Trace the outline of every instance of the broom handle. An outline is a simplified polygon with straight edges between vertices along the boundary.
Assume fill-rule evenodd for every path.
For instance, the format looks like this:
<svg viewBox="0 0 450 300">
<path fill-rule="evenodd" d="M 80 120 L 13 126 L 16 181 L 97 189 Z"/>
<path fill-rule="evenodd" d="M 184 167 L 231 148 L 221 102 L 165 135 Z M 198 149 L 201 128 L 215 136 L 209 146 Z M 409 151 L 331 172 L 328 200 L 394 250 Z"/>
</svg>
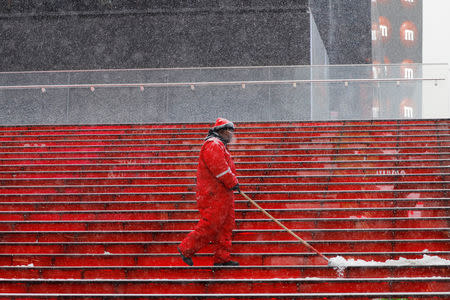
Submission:
<svg viewBox="0 0 450 300">
<path fill-rule="evenodd" d="M 288 228 L 276 219 L 271 215 L 264 209 L 261 207 L 253 200 L 244 193 L 245 192 L 240 191 L 240 194 L 243 196 L 255 206 L 262 212 L 271 219 L 284 229 L 307 247 L 314 251 L 315 252 L 321 257 L 329 263 L 329 259 L 322 254 L 317 250 L 301 238 Z"/>
</svg>

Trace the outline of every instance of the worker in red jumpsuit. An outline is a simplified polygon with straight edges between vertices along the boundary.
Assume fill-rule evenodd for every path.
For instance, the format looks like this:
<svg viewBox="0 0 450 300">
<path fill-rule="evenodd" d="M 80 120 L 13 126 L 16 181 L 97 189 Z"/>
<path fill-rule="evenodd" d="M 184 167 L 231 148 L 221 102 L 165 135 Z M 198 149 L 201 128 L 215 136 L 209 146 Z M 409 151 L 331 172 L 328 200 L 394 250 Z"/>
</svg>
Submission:
<svg viewBox="0 0 450 300">
<path fill-rule="evenodd" d="M 227 148 L 227 144 L 230 143 L 233 137 L 235 127 L 233 123 L 223 118 L 218 118 L 213 128 L 210 129 L 200 152 L 197 173 L 197 184 L 196 199 L 201 218 L 193 231 L 189 233 L 179 246 L 178 250 L 184 262 L 191 266 L 193 265 L 192 256 L 201 249 L 209 244 L 213 244 L 214 248 L 214 266 L 237 266 L 240 264 L 230 259 L 232 231 L 235 225 L 234 196 L 234 191 L 240 192 L 238 181 L 235 174 L 236 170 L 230 154 Z"/>
</svg>

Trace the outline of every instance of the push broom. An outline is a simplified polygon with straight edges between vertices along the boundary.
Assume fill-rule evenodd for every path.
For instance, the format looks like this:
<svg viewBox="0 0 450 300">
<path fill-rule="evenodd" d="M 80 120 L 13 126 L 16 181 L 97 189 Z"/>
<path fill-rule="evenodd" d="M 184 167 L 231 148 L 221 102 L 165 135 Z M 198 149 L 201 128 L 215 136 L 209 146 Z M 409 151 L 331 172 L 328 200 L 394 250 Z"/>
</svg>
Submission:
<svg viewBox="0 0 450 300">
<path fill-rule="evenodd" d="M 267 216 L 293 236 L 298 240 L 304 245 L 315 252 L 322 258 L 327 261 L 327 264 L 330 265 L 330 260 L 309 244 L 301 238 L 279 221 L 271 215 L 264 209 L 261 207 L 253 200 L 244 193 L 244 192 L 240 191 L 240 194 L 256 207 Z"/>
</svg>

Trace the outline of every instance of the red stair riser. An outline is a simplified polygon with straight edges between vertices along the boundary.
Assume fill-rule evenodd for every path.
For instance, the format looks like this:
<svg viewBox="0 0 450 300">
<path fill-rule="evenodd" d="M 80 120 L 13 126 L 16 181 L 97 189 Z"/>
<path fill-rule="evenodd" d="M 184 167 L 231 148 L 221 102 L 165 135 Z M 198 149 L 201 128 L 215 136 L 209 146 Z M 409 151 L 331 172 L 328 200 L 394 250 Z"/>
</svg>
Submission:
<svg viewBox="0 0 450 300">
<path fill-rule="evenodd" d="M 101 211 L 91 212 L 63 212 L 59 211 L 38 213 L 39 212 L 21 212 L 17 213 L 13 212 L 8 213 L 4 212 L 0 213 L 0 220 L 17 221 L 50 220 L 147 220 L 163 220 L 192 219 L 199 218 L 198 211 L 163 211 L 159 212 L 139 211 L 130 212 L 122 211 L 105 212 Z M 360 218 L 389 218 L 391 217 L 406 218 L 417 213 L 421 217 L 430 217 L 447 216 L 448 212 L 447 210 L 440 208 L 433 209 L 424 207 L 418 207 L 416 208 L 398 210 L 394 209 L 376 210 L 335 210 L 323 211 L 312 209 L 309 211 L 301 210 L 268 210 L 276 218 L 351 218 L 355 219 Z M 245 218 L 250 219 L 263 217 L 260 211 L 236 211 L 236 218 Z"/>
<path fill-rule="evenodd" d="M 335 291 L 337 285 L 342 292 L 382 292 L 388 290 L 392 290 L 396 292 L 413 291 L 446 291 L 445 287 L 449 282 L 435 282 L 425 281 L 411 287 L 411 282 L 395 282 L 391 284 L 383 281 L 367 282 L 334 282 L 328 285 L 323 285 L 323 282 L 305 282 L 300 285 L 295 282 L 265 282 L 254 284 L 250 282 L 242 282 L 236 281 L 225 284 L 223 282 L 211 283 L 197 282 L 193 283 L 177 282 L 133 282 L 133 281 L 121 283 L 91 281 L 90 283 L 78 282 L 27 282 L 26 284 L 10 283 L 3 283 L 5 292 L 13 293 L 18 292 L 44 293 L 50 290 L 54 293 L 63 294 L 89 293 L 98 294 L 118 294 L 148 294 L 152 293 L 167 294 L 175 294 L 181 291 L 185 293 L 192 294 L 223 293 L 229 294 L 238 291 L 241 293 L 315 293 L 319 287 L 323 293 Z"/>
<path fill-rule="evenodd" d="M 404 190 L 382 191 L 364 189 L 352 191 L 317 191 L 313 190 L 309 191 L 271 192 L 258 192 L 248 191 L 247 193 L 254 201 L 265 200 L 287 200 L 316 199 L 320 200 L 327 199 L 360 199 L 361 195 L 360 191 L 364 191 L 364 195 L 365 199 L 392 198 L 396 196 L 400 198 L 409 198 L 414 195 L 415 199 L 426 198 L 442 198 L 446 196 L 448 190 L 442 190 L 438 189 L 432 190 Z M 129 200 L 133 201 L 140 200 L 138 201 L 151 200 L 155 201 L 170 200 L 178 201 L 187 200 L 194 200 L 194 193 L 184 193 L 168 192 L 166 193 L 143 193 L 139 194 L 127 193 L 122 194 L 118 193 L 114 193 L 70 194 L 14 194 L 0 195 L 0 202 L 10 201 L 14 202 L 31 201 L 47 201 L 51 202 L 58 201 L 68 201 L 69 198 L 73 201 L 109 201 L 113 198 L 119 201 L 125 201 Z"/>
<path fill-rule="evenodd" d="M 159 268 L 157 273 L 154 268 L 136 267 L 103 267 L 97 268 L 81 267 L 77 268 L 73 267 L 64 268 L 20 267 L 16 268 L 12 267 L 6 268 L 0 266 L 0 270 L 4 275 L 4 279 L 23 278 L 58 279 L 154 279 L 158 278 L 171 279 L 181 278 L 204 279 L 214 278 L 219 279 L 232 278 L 239 279 L 256 278 L 254 279 L 271 278 L 277 278 L 328 277 L 335 278 L 338 272 L 332 268 L 313 268 L 289 267 L 281 267 L 261 268 L 252 268 L 244 271 L 240 268 L 227 268 L 219 269 L 207 267 L 185 268 L 187 267 Z M 373 278 L 398 277 L 412 277 L 443 276 L 448 275 L 448 266 L 417 266 L 413 267 L 369 267 L 359 268 L 349 267 L 344 270 L 343 278 L 360 278 L 369 277 Z"/>
<path fill-rule="evenodd" d="M 176 253 L 176 242 L 160 242 L 144 241 L 146 242 L 112 243 L 100 243 L 96 244 L 88 243 L 66 243 L 58 242 L 46 244 L 38 244 L 34 245 L 24 242 L 17 244 L 0 244 L 0 253 L 34 253 L 38 254 L 43 253 L 90 253 L 103 254 L 106 252 L 119 254 L 122 253 Z M 354 241 L 336 241 L 326 240 L 322 241 L 312 240 L 308 240 L 309 243 L 321 252 L 385 252 L 394 251 L 398 252 L 407 251 L 420 252 L 425 250 L 434 251 L 439 251 L 447 245 L 449 240 L 416 240 L 404 239 L 406 240 Z M 233 250 L 237 253 L 256 253 L 289 252 L 303 253 L 311 252 L 305 247 L 291 239 L 284 242 L 277 243 L 273 241 L 235 241 L 233 244 Z M 213 250 L 208 248 L 203 251 Z"/>
<path fill-rule="evenodd" d="M 0 202 L 0 211 L 4 212 L 13 211 L 58 211 L 62 210 L 67 211 L 106 210 L 114 211 L 119 210 L 193 210 L 198 208 L 194 201 L 167 201 L 163 202 L 149 201 L 136 202 L 130 201 L 117 202 L 113 200 L 106 202 L 75 202 L 71 203 L 61 202 L 50 203 L 46 202 L 14 202 L 10 201 Z M 345 200 L 330 202 L 325 202 L 321 200 L 296 200 L 286 201 L 280 200 L 276 201 L 262 202 L 261 203 L 265 209 L 297 209 L 320 208 L 328 209 L 333 208 L 361 208 L 376 207 L 383 208 L 396 207 L 400 208 L 407 207 L 416 207 L 420 201 L 420 206 L 429 207 L 435 207 L 446 206 L 449 200 L 447 197 L 440 199 L 400 199 L 396 200 L 386 199 L 376 199 L 372 200 L 368 199 Z M 235 209 L 245 209 L 252 208 L 250 203 L 242 201 L 235 201 Z"/>
<path fill-rule="evenodd" d="M 277 127 L 273 126 L 267 127 L 256 127 L 258 126 L 237 128 L 236 134 L 246 134 L 250 133 L 267 134 L 278 134 L 282 135 L 291 134 L 305 134 L 326 135 L 332 134 L 345 136 L 346 135 L 378 135 L 385 136 L 415 134 L 420 134 L 424 132 L 433 132 L 448 133 L 448 128 L 444 125 L 428 126 L 424 125 L 418 126 L 401 126 L 403 127 L 384 125 L 386 126 L 374 125 L 366 126 L 332 126 L 328 127 L 324 126 L 307 126 L 297 127 L 293 126 Z M 80 127 L 72 130 L 60 128 L 61 129 L 37 129 L 27 130 L 2 128 L 0 136 L 21 138 L 31 136 L 39 137 L 44 136 L 50 137 L 67 136 L 84 137 L 104 135 L 126 136 L 129 135 L 176 136 L 185 135 L 193 135 L 203 137 L 209 128 L 206 126 L 198 128 L 188 128 L 182 129 L 178 128 L 168 129 L 146 128 L 143 127 L 134 129 L 129 128 L 124 130 L 114 129 L 99 128 L 91 130 Z"/>
<path fill-rule="evenodd" d="M 438 158 L 437 160 L 414 160 L 410 161 L 406 160 L 400 161 L 372 161 L 368 160 L 362 161 L 352 161 L 348 162 L 342 161 L 317 161 L 309 162 L 307 161 L 299 162 L 236 162 L 238 175 L 242 170 L 265 169 L 281 169 L 314 168 L 353 168 L 357 167 L 364 168 L 372 168 L 377 167 L 381 168 L 418 167 L 440 167 L 450 161 L 450 159 L 443 160 Z M 125 164 L 73 164 L 55 165 L 51 164 L 39 165 L 5 165 L 1 167 L 1 172 L 26 171 L 60 171 L 76 170 L 80 171 L 109 170 L 119 171 L 124 170 L 175 170 L 179 169 L 188 170 L 195 170 L 197 166 L 197 162 L 190 162 L 188 163 L 179 163 L 173 164 L 167 163 Z M 402 173 L 406 173 L 404 170 Z"/>
<path fill-rule="evenodd" d="M 16 221 L 6 223 L 5 225 L 14 224 L 14 230 L 25 231 L 46 230 L 146 230 L 193 230 L 198 219 L 187 220 L 169 221 L 162 222 L 158 220 L 153 221 L 143 220 L 132 221 L 126 220 L 121 221 L 117 220 L 104 222 L 102 221 L 93 221 L 86 220 L 75 223 L 68 221 L 45 221 L 44 225 L 35 222 L 23 223 Z M 353 228 L 445 228 L 449 219 L 439 217 L 429 219 L 425 218 L 385 219 L 350 218 L 348 219 L 313 219 L 295 220 L 285 219 L 281 220 L 284 224 L 290 228 L 306 229 Z M 247 229 L 279 229 L 279 227 L 268 219 L 263 217 L 257 220 L 236 220 L 236 229 L 246 230 Z"/>
<path fill-rule="evenodd" d="M 366 154 L 322 155 L 308 155 L 268 156 L 264 155 L 256 156 L 234 156 L 235 163 L 262 162 L 312 162 L 316 161 L 329 162 L 352 162 L 371 161 L 375 162 L 380 161 L 390 161 L 394 160 L 399 161 L 406 160 L 423 161 L 428 160 L 449 159 L 450 153 L 444 152 L 439 153 L 432 153 L 428 154 L 424 153 L 394 154 Z M 68 165 L 75 165 L 98 164 L 107 165 L 113 164 L 117 165 L 124 164 L 147 164 L 151 163 L 155 164 L 188 162 L 193 163 L 198 163 L 198 156 L 191 156 L 141 157 L 136 156 L 111 158 L 105 157 L 70 158 L 70 157 L 62 159 L 40 158 L 21 159 L 15 158 L 2 159 L 4 169 L 6 165 L 13 166 L 43 165 L 50 164 L 55 166 Z"/>
<path fill-rule="evenodd" d="M 237 128 L 236 135 L 253 134 L 273 134 L 286 136 L 289 135 L 307 135 L 311 134 L 317 136 L 327 135 L 346 136 L 357 136 L 376 135 L 389 137 L 395 135 L 414 135 L 426 133 L 439 134 L 449 134 L 449 129 L 445 125 L 429 126 L 404 126 L 404 127 L 372 125 L 373 126 L 345 126 L 339 127 L 333 126 L 329 127 L 323 126 L 313 126 L 297 127 L 293 126 L 277 127 L 273 126 L 269 127 L 259 127 L 255 126 L 251 127 Z M 143 128 L 120 130 L 114 129 L 110 130 L 101 128 L 90 130 L 82 128 L 71 130 L 62 129 L 42 130 L 37 129 L 27 130 L 9 130 L 2 127 L 0 131 L 0 136 L 5 138 L 12 137 L 18 138 L 35 137 L 71 137 L 88 138 L 94 136 L 118 136 L 125 137 L 131 135 L 161 137 L 173 136 L 174 137 L 187 136 L 204 137 L 209 128 L 205 126 L 201 128 L 189 128 L 183 129 L 177 128 L 171 129 Z"/>
<path fill-rule="evenodd" d="M 331 129 L 332 128 L 363 128 L 367 127 L 372 128 L 380 127 L 385 128 L 412 128 L 423 127 L 431 129 L 445 127 L 446 124 L 439 120 L 393 120 L 371 120 L 365 121 L 361 120 L 349 121 L 318 121 L 284 122 L 236 122 L 235 124 L 241 128 L 251 128 L 255 127 L 268 128 L 305 127 L 310 127 L 314 129 L 321 128 Z M 117 124 L 74 125 L 12 125 L 7 125 L 0 127 L 6 130 L 16 130 L 25 132 L 29 130 L 48 130 L 53 132 L 55 130 L 87 130 L 91 129 L 96 130 L 119 130 L 140 129 L 144 128 L 157 129 L 174 129 L 183 130 L 196 128 L 207 129 L 212 125 L 209 123 L 190 123 L 162 124 L 159 123 L 155 124 L 141 124 L 137 125 Z"/>
<path fill-rule="evenodd" d="M 269 184 L 320 183 L 328 182 L 333 183 L 344 183 L 348 182 L 359 183 L 371 183 L 375 184 L 381 182 L 390 182 L 394 183 L 411 182 L 417 183 L 435 181 L 450 181 L 450 175 L 426 175 L 428 174 L 418 175 L 411 174 L 409 175 L 385 175 L 363 176 L 351 176 L 347 177 L 343 176 L 310 176 L 288 177 L 247 177 L 239 176 L 239 182 L 243 184 L 260 184 L 258 185 Z M 160 184 L 162 177 L 157 178 L 66 178 L 57 178 L 13 179 L 0 179 L 1 186 L 83 186 L 100 185 L 104 186 L 117 185 L 151 185 Z M 181 184 L 191 185 L 195 184 L 195 179 L 188 177 L 180 177 L 176 178 L 170 178 L 164 179 L 164 184 L 168 185 Z"/>
<path fill-rule="evenodd" d="M 180 241 L 186 236 L 187 232 L 173 233 L 135 232 L 132 231 L 128 232 L 117 232 L 111 233 L 103 232 L 80 232 L 74 233 L 70 232 L 40 233 L 2 233 L 2 242 L 33 242 L 37 241 L 42 242 L 114 242 L 118 241 L 129 242 L 166 241 Z M 309 240 L 351 240 L 360 241 L 373 239 L 375 234 L 378 239 L 387 240 L 393 238 L 401 240 L 411 239 L 413 240 L 422 238 L 431 239 L 444 239 L 448 238 L 448 234 L 446 230 L 438 231 L 414 231 L 410 232 L 406 231 L 394 232 L 387 231 L 374 233 L 369 231 L 353 232 L 305 232 L 300 230 L 296 233 L 304 239 Z M 257 233 L 234 233 L 233 241 L 253 241 L 288 240 L 291 238 L 290 234 L 283 232 L 274 232 L 270 233 L 262 232 Z"/>
<path fill-rule="evenodd" d="M 57 266 L 61 267 L 74 266 L 159 266 L 163 265 L 178 266 L 186 266 L 180 259 L 179 255 L 174 253 L 170 254 L 165 253 L 157 256 L 154 254 L 149 255 L 136 253 L 128 254 L 79 254 L 67 254 L 59 255 L 44 254 L 29 255 L 31 254 L 0 255 L 0 263 L 4 266 L 22 266 L 32 264 L 35 266 Z M 304 253 L 296 254 L 284 254 L 280 255 L 276 254 L 232 254 L 232 259 L 239 261 L 241 265 L 248 265 L 252 266 L 259 265 L 269 266 L 288 265 L 322 265 L 323 261 L 317 255 Z M 373 253 L 371 254 L 349 255 L 343 255 L 347 258 L 372 260 L 377 261 L 385 261 L 389 259 L 398 259 L 401 257 L 411 259 L 422 259 L 423 253 L 408 254 L 404 253 L 396 255 L 387 253 Z M 205 255 L 198 255 L 194 257 L 195 266 L 211 266 L 213 259 L 211 254 Z M 439 253 L 439 257 L 446 259 L 450 258 L 450 253 Z M 433 253 L 427 255 L 435 255 Z"/>
<path fill-rule="evenodd" d="M 266 191 L 271 192 L 285 192 L 292 191 L 296 192 L 315 191 L 321 191 L 325 190 L 332 191 L 370 191 L 385 190 L 390 191 L 420 189 L 427 189 L 431 192 L 442 191 L 449 184 L 446 182 L 430 182 L 426 183 L 422 182 L 406 183 L 389 183 L 385 184 L 381 183 L 353 183 L 349 182 L 345 184 L 315 183 L 282 184 L 268 185 L 252 185 L 248 187 L 244 184 L 242 184 L 243 189 L 262 192 Z M 0 187 L 1 194 L 52 194 L 56 193 L 61 194 L 67 193 L 71 194 L 76 193 L 139 193 L 170 192 L 179 193 L 184 191 L 189 192 L 195 190 L 195 185 L 127 185 L 119 186 L 68 186 L 54 187 L 50 186 L 12 187 L 8 187 L 4 186 Z"/>
<path fill-rule="evenodd" d="M 28 201 L 14 201 L 14 199 L 7 199 L 3 198 L 4 202 L 0 202 L 0 209 L 2 212 L 15 211 L 49 211 L 70 210 L 74 211 L 81 210 L 102 210 L 106 209 L 111 211 L 120 210 L 156 210 L 183 210 L 187 209 L 192 210 L 197 208 L 196 202 L 192 200 L 178 201 L 173 200 L 169 201 L 118 201 L 113 198 L 107 201 L 99 201 L 83 202 L 79 201 L 67 202 L 48 202 L 44 201 L 38 202 L 30 198 L 23 198 Z M 382 208 L 397 207 L 401 209 L 404 207 L 414 207 L 418 206 L 429 207 L 447 206 L 449 198 L 419 198 L 403 199 L 399 198 L 395 199 L 386 198 L 384 199 L 334 199 L 333 201 L 317 199 L 315 200 L 270 200 L 258 202 L 266 209 L 296 209 L 319 208 L 329 209 L 334 208 L 358 208 L 377 207 Z M 247 200 L 237 200 L 235 203 L 235 209 L 252 209 L 253 207 Z"/>
<path fill-rule="evenodd" d="M 95 146 L 65 146 L 51 147 L 47 146 L 33 147 L 0 147 L 0 153 L 14 153 L 14 152 L 29 153 L 66 152 L 70 151 L 83 153 L 108 151 L 139 151 L 162 150 L 185 150 L 196 151 L 200 150 L 201 144 L 181 144 L 177 145 L 169 144 L 165 145 L 157 144 L 152 145 L 138 145 L 108 146 L 103 145 Z M 343 143 L 315 142 L 311 143 L 297 144 L 286 143 L 260 144 L 255 143 L 241 144 L 237 143 L 230 147 L 231 151 L 266 148 L 277 149 L 313 149 L 317 148 L 326 149 L 364 148 L 373 147 L 377 148 L 392 147 L 397 147 L 399 142 L 395 141 L 390 142 L 386 141 L 382 142 L 362 141 L 362 142 L 347 144 Z M 424 140 L 426 141 L 403 141 L 402 147 L 412 146 L 417 147 L 446 147 L 450 146 L 450 142 L 432 141 Z"/>
<path fill-rule="evenodd" d="M 294 147 L 288 149 L 284 148 L 276 149 L 262 149 L 260 147 L 253 149 L 231 149 L 232 156 L 280 155 L 332 155 L 337 153 L 349 155 L 356 153 L 366 155 L 401 154 L 406 155 L 413 155 L 421 151 L 420 149 L 426 148 L 426 153 L 431 154 L 449 153 L 448 147 L 435 147 L 431 146 L 415 147 L 384 147 L 375 148 L 372 144 L 371 147 L 359 148 L 361 147 L 335 148 L 313 147 L 306 148 Z M 109 151 L 71 152 L 14 152 L 0 152 L 0 159 L 37 159 L 41 158 L 48 159 L 54 158 L 58 159 L 65 158 L 98 158 L 113 157 L 115 158 L 122 157 L 126 159 L 130 157 L 140 157 L 177 156 L 181 157 L 190 156 L 198 156 L 199 149 L 191 150 L 164 150 L 146 151 L 142 150 L 138 151 L 123 151 L 126 149 L 121 149 L 121 151 Z"/>
<path fill-rule="evenodd" d="M 119 139 L 115 136 L 93 136 L 89 138 L 80 139 L 69 137 L 70 141 L 44 138 L 38 139 L 34 137 L 17 139 L 9 139 L 5 140 L 0 137 L 0 152 L 32 151 L 35 150 L 53 151 L 53 149 L 72 149 L 98 147 L 110 148 L 113 150 L 119 147 L 130 147 L 137 148 L 155 145 L 166 146 L 181 145 L 185 146 L 189 145 L 198 146 L 199 141 L 204 137 L 198 136 L 185 136 L 176 138 L 168 136 L 161 138 L 150 136 L 133 136 L 123 137 Z M 449 146 L 448 137 L 424 135 L 384 136 L 321 136 L 280 136 L 268 134 L 260 136 L 237 134 L 236 141 L 231 148 L 235 149 L 244 144 L 265 143 L 271 143 L 275 145 L 286 143 L 298 143 L 302 144 L 307 143 L 315 144 L 319 143 L 332 144 L 336 144 L 349 143 L 350 147 L 354 143 L 362 144 L 365 143 L 372 143 L 379 146 L 383 143 L 391 143 L 398 142 L 410 143 L 414 141 L 419 144 L 437 146 L 439 141 L 442 146 Z"/>
<path fill-rule="evenodd" d="M 440 174 L 448 172 L 449 167 L 431 167 L 423 166 L 415 167 L 412 166 L 408 167 L 400 167 L 386 168 L 382 167 L 360 168 L 346 168 L 342 169 L 334 168 L 325 169 L 321 168 L 295 168 L 271 169 L 267 170 L 261 169 L 240 169 L 237 176 L 259 176 L 263 177 L 270 176 L 325 176 L 338 175 L 340 176 L 349 175 L 353 176 L 358 175 L 381 175 L 386 173 L 399 172 L 407 174 L 421 174 L 425 173 L 432 174 Z M 10 179 L 15 178 L 79 178 L 85 177 L 90 178 L 108 177 L 113 178 L 120 178 L 139 177 L 143 178 L 150 177 L 161 177 L 164 173 L 170 177 L 190 177 L 195 176 L 196 171 L 192 169 L 186 170 L 116 170 L 82 171 L 73 170 L 61 171 L 49 171 L 19 172 L 21 173 L 0 171 L 0 178 Z"/>
</svg>

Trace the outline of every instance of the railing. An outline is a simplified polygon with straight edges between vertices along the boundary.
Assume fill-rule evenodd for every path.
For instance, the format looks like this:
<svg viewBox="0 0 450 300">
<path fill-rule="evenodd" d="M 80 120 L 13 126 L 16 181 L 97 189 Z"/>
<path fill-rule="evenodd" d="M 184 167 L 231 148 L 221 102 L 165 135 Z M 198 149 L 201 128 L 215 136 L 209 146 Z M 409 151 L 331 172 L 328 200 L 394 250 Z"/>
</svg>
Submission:
<svg viewBox="0 0 450 300">
<path fill-rule="evenodd" d="M 450 116 L 448 80 L 448 66 L 443 64 L 411 64 L 391 65 L 355 65 L 198 68 L 103 70 L 24 72 L 0 72 L 0 124 L 43 124 L 126 123 L 211 121 L 220 115 L 236 121 L 279 120 L 388 119 L 411 118 L 446 118 Z"/>
<path fill-rule="evenodd" d="M 133 87 L 137 88 L 154 87 L 188 87 L 192 88 L 204 86 L 228 86 L 232 85 L 236 86 L 240 86 L 244 88 L 249 85 L 291 85 L 295 87 L 299 84 L 313 84 L 336 83 L 343 83 L 346 87 L 350 83 L 380 83 L 395 82 L 399 87 L 400 83 L 415 82 L 433 81 L 436 86 L 440 82 L 445 82 L 446 78 L 437 78 L 417 78 L 407 79 L 403 78 L 383 79 L 340 79 L 318 80 L 277 80 L 255 81 L 226 81 L 204 82 L 179 82 L 157 83 L 146 82 L 138 83 L 118 83 L 102 84 L 98 83 L 82 84 L 73 84 L 23 85 L 10 85 L 0 86 L 0 90 L 29 89 L 39 89 L 68 88 L 110 88 Z"/>
</svg>

